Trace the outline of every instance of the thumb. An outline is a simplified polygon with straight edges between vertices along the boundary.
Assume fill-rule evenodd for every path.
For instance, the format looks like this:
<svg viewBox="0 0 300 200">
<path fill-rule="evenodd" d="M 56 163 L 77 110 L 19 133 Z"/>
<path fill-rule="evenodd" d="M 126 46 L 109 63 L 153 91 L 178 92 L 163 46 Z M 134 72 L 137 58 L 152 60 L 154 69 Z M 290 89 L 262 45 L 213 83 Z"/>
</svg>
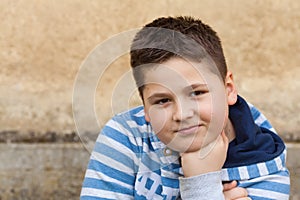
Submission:
<svg viewBox="0 0 300 200">
<path fill-rule="evenodd" d="M 223 186 L 223 191 L 227 191 L 232 189 L 236 187 L 237 185 L 237 181 L 232 181 L 228 183 L 224 183 Z"/>
</svg>

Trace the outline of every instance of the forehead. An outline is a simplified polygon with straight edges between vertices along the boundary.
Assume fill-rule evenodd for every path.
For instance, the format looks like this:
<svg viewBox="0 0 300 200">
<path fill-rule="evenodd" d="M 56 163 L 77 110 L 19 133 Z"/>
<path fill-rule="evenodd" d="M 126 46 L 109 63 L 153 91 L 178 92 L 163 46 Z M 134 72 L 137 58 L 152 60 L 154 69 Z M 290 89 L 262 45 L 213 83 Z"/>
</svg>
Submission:
<svg viewBox="0 0 300 200">
<path fill-rule="evenodd" d="M 211 71 L 211 67 L 208 62 L 202 61 L 204 62 L 193 62 L 180 58 L 175 57 L 170 59 L 164 63 L 158 64 L 144 71 L 144 85 L 153 84 L 162 85 L 162 86 L 174 88 L 175 87 L 185 87 L 189 85 L 196 84 L 212 84 L 216 81 L 217 75 Z"/>
</svg>

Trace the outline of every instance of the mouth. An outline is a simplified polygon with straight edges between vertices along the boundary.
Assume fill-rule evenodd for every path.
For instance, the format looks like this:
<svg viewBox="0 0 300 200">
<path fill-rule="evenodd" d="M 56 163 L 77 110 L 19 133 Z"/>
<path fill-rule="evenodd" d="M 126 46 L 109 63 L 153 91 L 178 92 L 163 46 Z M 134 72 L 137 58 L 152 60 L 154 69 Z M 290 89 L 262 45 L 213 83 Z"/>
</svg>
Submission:
<svg viewBox="0 0 300 200">
<path fill-rule="evenodd" d="M 191 126 L 184 128 L 182 128 L 176 131 L 178 133 L 182 135 L 188 135 L 195 134 L 198 130 L 200 127 L 200 125 L 193 125 L 195 126 Z"/>
</svg>

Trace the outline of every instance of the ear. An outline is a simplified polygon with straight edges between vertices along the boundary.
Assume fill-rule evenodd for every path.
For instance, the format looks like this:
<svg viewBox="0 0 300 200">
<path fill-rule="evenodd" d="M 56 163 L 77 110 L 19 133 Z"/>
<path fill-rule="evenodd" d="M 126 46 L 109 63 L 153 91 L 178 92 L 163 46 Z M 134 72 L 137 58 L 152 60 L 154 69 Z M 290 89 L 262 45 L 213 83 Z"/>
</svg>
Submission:
<svg viewBox="0 0 300 200">
<path fill-rule="evenodd" d="M 234 79 L 233 81 L 233 76 L 232 72 L 228 71 L 225 79 L 225 86 L 227 98 L 228 105 L 234 105 L 236 103 L 237 99 L 237 90 L 235 86 Z"/>
</svg>

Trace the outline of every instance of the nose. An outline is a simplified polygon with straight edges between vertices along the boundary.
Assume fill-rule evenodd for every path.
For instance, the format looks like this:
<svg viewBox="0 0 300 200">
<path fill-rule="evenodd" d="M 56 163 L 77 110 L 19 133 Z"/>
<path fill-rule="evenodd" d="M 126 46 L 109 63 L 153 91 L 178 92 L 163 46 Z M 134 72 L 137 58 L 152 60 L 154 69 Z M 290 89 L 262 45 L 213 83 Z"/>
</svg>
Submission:
<svg viewBox="0 0 300 200">
<path fill-rule="evenodd" d="M 173 120 L 176 121 L 183 121 L 185 120 L 193 117 L 195 108 L 196 108 L 196 104 L 188 100 L 180 100 L 175 103 L 173 113 Z"/>
</svg>

